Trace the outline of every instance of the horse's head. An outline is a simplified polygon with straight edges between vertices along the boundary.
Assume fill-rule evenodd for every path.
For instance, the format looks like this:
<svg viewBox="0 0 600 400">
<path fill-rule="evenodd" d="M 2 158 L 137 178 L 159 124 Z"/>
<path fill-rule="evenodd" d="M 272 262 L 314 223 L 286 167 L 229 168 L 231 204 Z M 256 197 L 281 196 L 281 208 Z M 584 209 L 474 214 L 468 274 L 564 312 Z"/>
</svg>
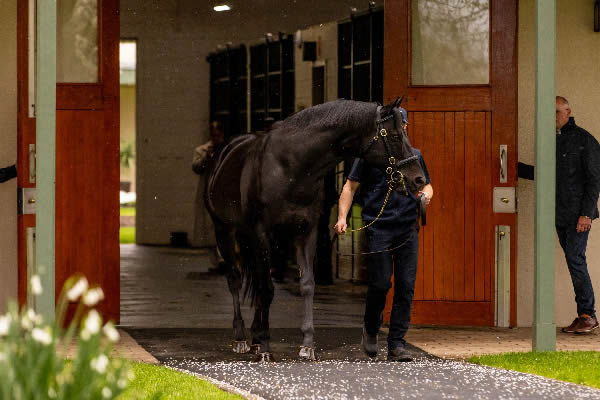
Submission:
<svg viewBox="0 0 600 400">
<path fill-rule="evenodd" d="M 382 170 L 395 190 L 402 192 L 408 190 L 415 192 L 421 189 L 427 182 L 417 154 L 411 145 L 406 132 L 407 120 L 407 112 L 399 106 L 403 99 L 399 98 L 391 103 L 377 108 L 375 124 L 375 130 L 365 137 L 361 146 L 361 157 L 370 164 Z"/>
</svg>

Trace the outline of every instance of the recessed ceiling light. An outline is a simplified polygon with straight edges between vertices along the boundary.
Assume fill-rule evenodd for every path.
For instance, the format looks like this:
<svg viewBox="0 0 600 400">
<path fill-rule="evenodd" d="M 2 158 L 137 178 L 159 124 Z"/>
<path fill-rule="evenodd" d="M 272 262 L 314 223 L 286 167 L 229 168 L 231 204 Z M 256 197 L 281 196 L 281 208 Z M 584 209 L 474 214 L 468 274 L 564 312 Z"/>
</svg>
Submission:
<svg viewBox="0 0 600 400">
<path fill-rule="evenodd" d="M 232 9 L 231 8 L 229 5 L 223 4 L 225 5 L 220 5 L 214 6 L 214 10 L 218 12 L 224 11 L 228 11 Z"/>
</svg>

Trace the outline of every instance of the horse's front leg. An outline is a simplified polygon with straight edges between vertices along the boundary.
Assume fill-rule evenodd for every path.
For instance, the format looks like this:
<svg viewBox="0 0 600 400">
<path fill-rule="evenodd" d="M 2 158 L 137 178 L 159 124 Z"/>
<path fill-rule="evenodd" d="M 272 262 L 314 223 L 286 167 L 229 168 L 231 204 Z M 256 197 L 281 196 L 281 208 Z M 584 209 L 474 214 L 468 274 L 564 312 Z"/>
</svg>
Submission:
<svg viewBox="0 0 600 400">
<path fill-rule="evenodd" d="M 297 252 L 297 260 L 300 273 L 300 292 L 304 299 L 304 317 L 301 329 L 303 333 L 303 344 L 300 349 L 299 356 L 304 359 L 311 360 L 316 360 L 314 347 L 313 301 L 315 286 L 313 266 L 316 251 L 317 237 L 317 226 L 315 225 L 310 233 L 296 244 Z"/>
</svg>

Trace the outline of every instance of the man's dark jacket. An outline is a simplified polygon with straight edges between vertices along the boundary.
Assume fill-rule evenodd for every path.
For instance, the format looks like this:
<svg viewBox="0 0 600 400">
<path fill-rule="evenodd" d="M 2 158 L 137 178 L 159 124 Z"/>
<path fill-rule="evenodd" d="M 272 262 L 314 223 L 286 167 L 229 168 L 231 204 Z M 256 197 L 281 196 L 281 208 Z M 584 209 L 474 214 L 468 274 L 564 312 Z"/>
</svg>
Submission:
<svg viewBox="0 0 600 400">
<path fill-rule="evenodd" d="M 593 219 L 599 217 L 597 203 L 600 190 L 600 146 L 596 139 L 588 132 L 575 124 L 575 120 L 572 116 L 556 136 L 556 226 L 576 226 L 579 216 L 586 216 Z"/>
</svg>

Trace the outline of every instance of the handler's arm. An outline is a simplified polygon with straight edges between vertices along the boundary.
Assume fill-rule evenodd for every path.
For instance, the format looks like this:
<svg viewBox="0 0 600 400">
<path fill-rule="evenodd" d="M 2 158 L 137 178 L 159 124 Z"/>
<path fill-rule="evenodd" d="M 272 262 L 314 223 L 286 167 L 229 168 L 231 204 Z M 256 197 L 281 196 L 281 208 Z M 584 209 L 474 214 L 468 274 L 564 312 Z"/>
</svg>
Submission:
<svg viewBox="0 0 600 400">
<path fill-rule="evenodd" d="M 338 208 L 338 220 L 334 228 L 335 232 L 338 234 L 342 234 L 346 232 L 347 226 L 346 218 L 352 204 L 353 198 L 359 186 L 359 182 L 350 180 L 347 180 L 343 188 L 339 199 Z"/>
</svg>

